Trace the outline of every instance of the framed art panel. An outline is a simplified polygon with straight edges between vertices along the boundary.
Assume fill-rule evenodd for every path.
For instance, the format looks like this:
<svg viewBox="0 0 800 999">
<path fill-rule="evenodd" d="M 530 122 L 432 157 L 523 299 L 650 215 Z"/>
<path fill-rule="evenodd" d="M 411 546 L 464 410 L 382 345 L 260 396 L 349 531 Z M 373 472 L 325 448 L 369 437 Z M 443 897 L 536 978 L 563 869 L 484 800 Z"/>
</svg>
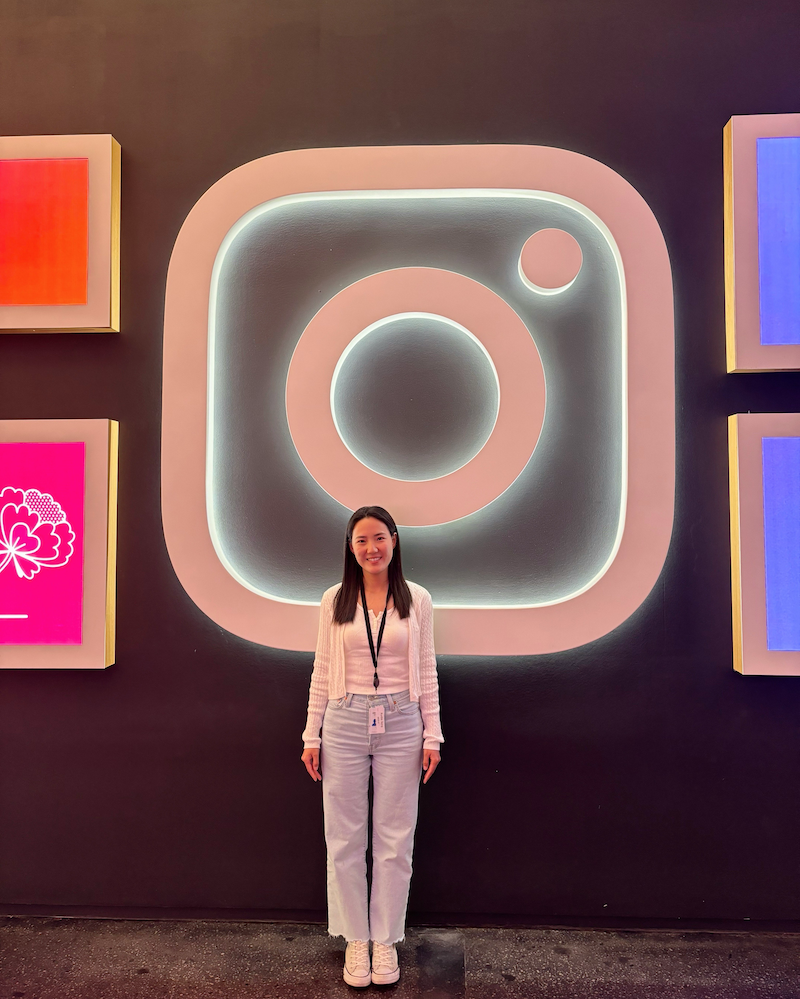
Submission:
<svg viewBox="0 0 800 999">
<path fill-rule="evenodd" d="M 800 177 L 800 114 L 733 116 L 724 129 L 726 339 L 728 372 L 738 372 L 800 369 Z"/>
<path fill-rule="evenodd" d="M 744 674 L 800 675 L 800 473 L 800 414 L 740 414 L 729 417 L 731 524 L 734 648 L 734 668 Z"/>
<path fill-rule="evenodd" d="M 114 662 L 118 423 L 107 420 L 32 420 L 28 421 L 0 421 L 0 668 L 104 668 Z"/>
<path fill-rule="evenodd" d="M 115 332 L 119 330 L 119 270 L 120 146 L 111 135 L 0 136 L 0 331 L 54 332 Z"/>
</svg>

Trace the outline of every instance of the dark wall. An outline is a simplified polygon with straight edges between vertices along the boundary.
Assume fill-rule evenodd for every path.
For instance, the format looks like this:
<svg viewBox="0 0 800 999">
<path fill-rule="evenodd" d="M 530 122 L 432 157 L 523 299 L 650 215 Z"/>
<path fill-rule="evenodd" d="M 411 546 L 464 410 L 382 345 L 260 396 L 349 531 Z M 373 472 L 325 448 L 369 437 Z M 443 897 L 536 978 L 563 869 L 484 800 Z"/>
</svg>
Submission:
<svg viewBox="0 0 800 999">
<path fill-rule="evenodd" d="M 298 762 L 311 657 L 260 648 L 224 632 L 191 604 L 170 567 L 159 521 L 159 445 L 162 315 L 166 270 L 173 242 L 188 209 L 217 178 L 246 161 L 280 150 L 325 145 L 505 142 L 556 145 L 596 157 L 637 186 L 662 224 L 674 267 L 677 328 L 678 484 L 674 541 L 660 582 L 639 611 L 614 633 L 588 646 L 558 655 L 489 661 L 443 657 L 440 664 L 445 743 L 443 766 L 423 792 L 412 908 L 426 913 L 515 913 L 541 916 L 800 919 L 800 678 L 743 678 L 732 672 L 725 415 L 736 411 L 800 411 L 800 374 L 724 375 L 721 131 L 730 114 L 800 111 L 799 34 L 795 0 L 605 0 L 0 0 L 0 134 L 112 132 L 123 148 L 122 334 L 0 336 L 0 418 L 112 417 L 122 422 L 117 664 L 103 673 L 5 671 L 0 679 L 0 902 L 52 905 L 207 907 L 320 910 L 325 904 L 320 794 Z"/>
</svg>

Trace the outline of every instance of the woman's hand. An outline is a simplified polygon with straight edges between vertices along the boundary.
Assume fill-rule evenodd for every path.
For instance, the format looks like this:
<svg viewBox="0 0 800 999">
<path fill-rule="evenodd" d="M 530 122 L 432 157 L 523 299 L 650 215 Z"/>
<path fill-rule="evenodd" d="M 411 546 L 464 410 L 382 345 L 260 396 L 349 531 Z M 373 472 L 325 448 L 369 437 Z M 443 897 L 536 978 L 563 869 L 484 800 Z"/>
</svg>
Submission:
<svg viewBox="0 0 800 999">
<path fill-rule="evenodd" d="M 423 784 L 427 783 L 441 761 L 441 756 L 439 751 L 428 749 L 423 749 L 423 757 L 422 768 L 425 773 L 423 780 Z"/>
<path fill-rule="evenodd" d="M 317 748 L 308 748 L 303 751 L 301 759 L 313 781 L 321 781 L 322 777 L 319 768 L 320 750 Z"/>
</svg>

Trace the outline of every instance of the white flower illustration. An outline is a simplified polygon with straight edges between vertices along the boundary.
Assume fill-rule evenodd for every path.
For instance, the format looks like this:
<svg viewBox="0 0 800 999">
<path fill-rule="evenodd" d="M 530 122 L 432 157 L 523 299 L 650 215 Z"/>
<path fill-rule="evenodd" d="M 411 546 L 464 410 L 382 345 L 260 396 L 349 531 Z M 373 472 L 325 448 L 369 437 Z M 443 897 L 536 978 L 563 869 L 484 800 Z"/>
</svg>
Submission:
<svg viewBox="0 0 800 999">
<path fill-rule="evenodd" d="M 66 565 L 74 552 L 75 535 L 60 504 L 49 494 L 35 489 L 25 490 L 9 486 L 0 490 L 0 572 L 12 564 L 19 578 L 31 579 L 44 567 L 57 567 Z"/>
</svg>

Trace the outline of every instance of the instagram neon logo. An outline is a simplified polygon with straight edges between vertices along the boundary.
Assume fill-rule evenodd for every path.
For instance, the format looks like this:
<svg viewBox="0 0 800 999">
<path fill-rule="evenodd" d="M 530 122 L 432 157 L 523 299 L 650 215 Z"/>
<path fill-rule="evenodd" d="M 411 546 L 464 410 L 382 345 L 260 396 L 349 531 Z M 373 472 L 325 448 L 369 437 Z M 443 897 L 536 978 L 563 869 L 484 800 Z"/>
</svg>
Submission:
<svg viewBox="0 0 800 999">
<path fill-rule="evenodd" d="M 430 589 L 437 607 L 437 649 L 444 653 L 492 655 L 544 653 L 581 645 L 614 629 L 641 604 L 659 576 L 671 535 L 674 492 L 674 358 L 671 272 L 662 234 L 648 205 L 622 177 L 596 161 L 564 150 L 529 146 L 324 148 L 277 154 L 246 164 L 221 179 L 195 204 L 178 237 L 169 270 L 165 311 L 162 487 L 165 536 L 174 566 L 187 592 L 214 621 L 249 640 L 280 648 L 314 649 L 319 595 L 338 575 L 342 529 L 351 509 L 368 502 L 385 505 L 402 525 L 407 574 Z"/>
</svg>

